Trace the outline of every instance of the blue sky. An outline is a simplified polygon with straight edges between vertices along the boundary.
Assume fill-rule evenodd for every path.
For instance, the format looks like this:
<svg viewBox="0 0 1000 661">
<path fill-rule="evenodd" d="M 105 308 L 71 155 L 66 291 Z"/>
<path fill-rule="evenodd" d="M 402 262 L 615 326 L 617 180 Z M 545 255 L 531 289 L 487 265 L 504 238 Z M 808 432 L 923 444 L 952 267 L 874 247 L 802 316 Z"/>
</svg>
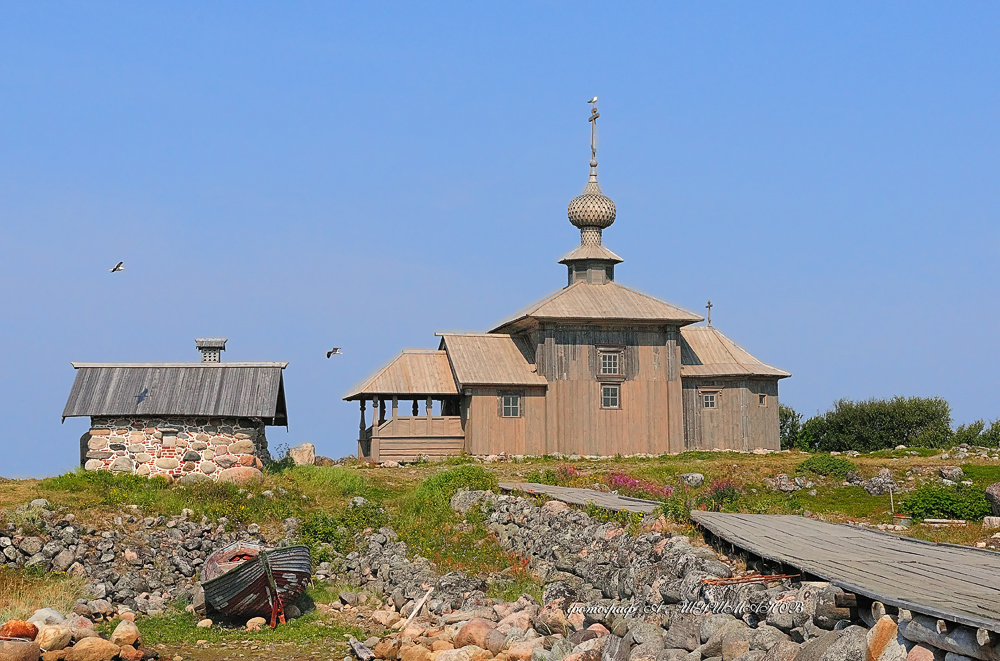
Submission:
<svg viewBox="0 0 1000 661">
<path fill-rule="evenodd" d="M 781 384 L 781 400 L 810 415 L 839 399 L 937 394 L 951 401 L 956 422 L 999 418 L 1000 359 L 996 349 L 1000 188 L 1000 6 L 989 3 L 154 3 L 0 3 L 0 311 L 0 476 L 47 475 L 73 468 L 86 419 L 59 420 L 74 375 L 69 361 L 196 361 L 193 337 L 222 335 L 231 339 L 223 360 L 285 360 L 290 426 L 269 431 L 271 445 L 309 441 L 333 458 L 356 450 L 358 408 L 339 397 L 403 348 L 434 347 L 436 330 L 481 330 L 566 283 L 558 258 L 579 241 L 564 210 L 586 181 L 589 133 L 587 98 L 601 97 L 601 185 L 619 209 L 604 242 L 624 258 L 617 280 L 700 313 L 711 298 L 715 326 L 763 360 L 794 373 Z M 107 269 L 123 258 L 128 270 L 112 277 Z M 336 344 L 345 354 L 328 362 L 323 353 Z"/>
</svg>

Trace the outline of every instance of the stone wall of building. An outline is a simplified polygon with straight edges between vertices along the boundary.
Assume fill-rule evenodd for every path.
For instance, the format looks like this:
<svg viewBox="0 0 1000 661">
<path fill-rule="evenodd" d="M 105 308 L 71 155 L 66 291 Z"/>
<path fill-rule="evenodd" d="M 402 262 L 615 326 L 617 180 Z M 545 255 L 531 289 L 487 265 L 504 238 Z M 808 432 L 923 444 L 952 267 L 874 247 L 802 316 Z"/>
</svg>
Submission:
<svg viewBox="0 0 1000 661">
<path fill-rule="evenodd" d="M 260 468 L 270 461 L 264 424 L 249 418 L 222 418 L 138 419 L 93 417 L 90 431 L 81 437 L 81 463 L 86 470 L 107 470 L 117 473 L 131 473 L 147 476 L 165 476 L 176 479 L 189 475 L 200 475 L 216 480 L 224 470 L 241 466 Z"/>
</svg>

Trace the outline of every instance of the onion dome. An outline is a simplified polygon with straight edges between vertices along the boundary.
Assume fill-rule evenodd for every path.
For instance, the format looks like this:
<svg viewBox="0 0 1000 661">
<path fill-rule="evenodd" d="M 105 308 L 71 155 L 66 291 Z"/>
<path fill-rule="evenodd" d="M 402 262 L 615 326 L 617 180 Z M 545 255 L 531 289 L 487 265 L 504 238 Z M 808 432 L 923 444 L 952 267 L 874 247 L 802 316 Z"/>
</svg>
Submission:
<svg viewBox="0 0 1000 661">
<path fill-rule="evenodd" d="M 582 230 L 590 228 L 600 230 L 608 227 L 614 222 L 616 215 L 616 208 L 614 202 L 602 193 L 597 180 L 596 168 L 597 164 L 596 160 L 591 160 L 590 178 L 584 189 L 583 193 L 570 201 L 568 207 L 568 218 L 573 225 Z"/>
</svg>

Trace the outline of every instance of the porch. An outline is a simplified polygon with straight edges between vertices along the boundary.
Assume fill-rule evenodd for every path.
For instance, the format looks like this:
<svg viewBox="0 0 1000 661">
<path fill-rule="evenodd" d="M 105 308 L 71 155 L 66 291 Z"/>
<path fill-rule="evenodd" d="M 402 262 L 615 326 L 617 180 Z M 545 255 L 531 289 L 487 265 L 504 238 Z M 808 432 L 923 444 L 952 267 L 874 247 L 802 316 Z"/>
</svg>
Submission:
<svg viewBox="0 0 1000 661">
<path fill-rule="evenodd" d="M 434 460 L 462 454 L 465 444 L 465 435 L 460 416 L 397 416 L 384 421 L 375 428 L 370 426 L 363 430 L 359 442 L 359 458 L 375 462 L 393 461 L 404 462 L 411 462 L 423 457 Z"/>
</svg>

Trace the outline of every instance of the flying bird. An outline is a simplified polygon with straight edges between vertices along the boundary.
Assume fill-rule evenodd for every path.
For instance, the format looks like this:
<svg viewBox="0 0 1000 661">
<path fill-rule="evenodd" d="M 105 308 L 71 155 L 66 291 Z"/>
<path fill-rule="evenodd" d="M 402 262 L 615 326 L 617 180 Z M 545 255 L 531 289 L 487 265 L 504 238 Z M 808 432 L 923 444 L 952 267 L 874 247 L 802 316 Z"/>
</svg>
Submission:
<svg viewBox="0 0 1000 661">
<path fill-rule="evenodd" d="M 148 387 L 142 390 L 139 394 L 134 397 L 137 399 L 137 405 L 142 403 L 147 397 L 149 393 Z"/>
<path fill-rule="evenodd" d="M 342 348 L 336 347 L 326 353 L 327 358 L 329 359 L 332 355 L 338 355 L 342 354 L 341 349 Z"/>
<path fill-rule="evenodd" d="M 592 99 L 587 102 L 592 104 L 597 102 L 598 98 L 597 96 L 594 96 Z"/>
<path fill-rule="evenodd" d="M 111 269 L 110 270 L 111 273 L 119 272 L 124 270 L 124 262 L 120 261 Z"/>
</svg>

